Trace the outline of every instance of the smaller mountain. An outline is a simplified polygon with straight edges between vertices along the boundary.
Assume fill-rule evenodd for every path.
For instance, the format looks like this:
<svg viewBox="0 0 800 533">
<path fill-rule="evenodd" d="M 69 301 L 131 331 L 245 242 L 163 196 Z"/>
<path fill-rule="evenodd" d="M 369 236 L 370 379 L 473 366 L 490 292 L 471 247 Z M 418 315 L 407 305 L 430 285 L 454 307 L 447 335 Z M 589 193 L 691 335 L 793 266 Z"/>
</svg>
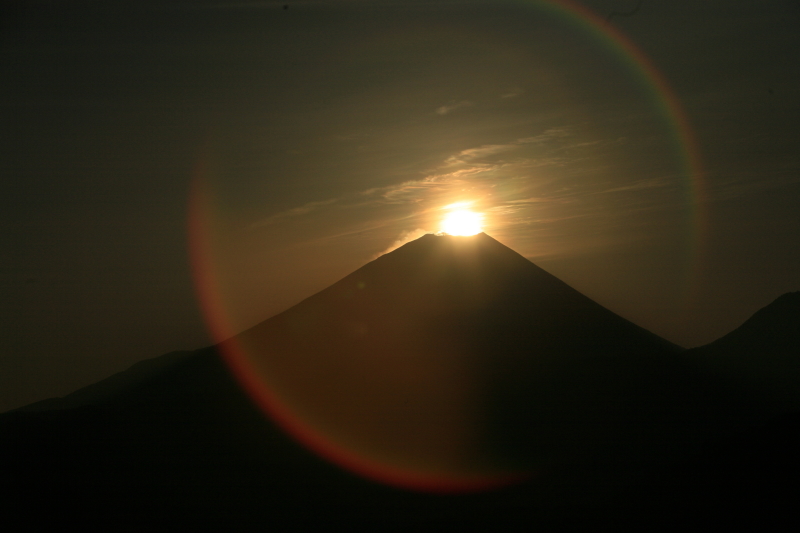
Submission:
<svg viewBox="0 0 800 533">
<path fill-rule="evenodd" d="M 796 506 L 800 496 L 800 456 L 797 452 L 800 448 L 800 291 L 783 295 L 759 311 L 732 332 L 705 346 L 686 351 L 682 355 L 721 385 L 716 392 L 724 390 L 725 394 L 708 395 L 710 403 L 724 398 L 727 406 L 736 405 L 737 423 L 707 439 L 698 452 L 679 461 L 660 473 L 653 473 L 630 488 L 626 499 L 636 508 L 663 511 L 664 525 L 671 529 L 690 523 L 701 529 L 718 529 L 724 524 L 735 525 L 736 529 L 780 531 L 800 527 Z"/>
<path fill-rule="evenodd" d="M 0 415 L 0 509 L 8 530 L 48 530 L 67 526 L 90 530 L 316 530 L 331 529 L 431 531 L 453 526 L 481 530 L 685 529 L 762 523 L 767 515 L 799 521 L 792 513 L 798 496 L 800 433 L 800 367 L 800 292 L 783 295 L 728 335 L 704 347 L 684 351 L 597 304 L 489 236 L 459 238 L 430 235 L 375 260 L 325 290 L 219 346 L 155 357 L 72 394 Z M 376 483 L 327 462 L 287 435 L 285 425 L 266 416 L 241 387 L 249 379 L 281 398 L 300 420 L 315 422 L 320 433 L 409 462 L 429 451 L 436 474 L 458 475 L 466 469 L 519 468 L 530 475 L 518 483 L 475 493 L 431 494 Z M 324 426 L 332 420 L 349 431 Z"/>
<path fill-rule="evenodd" d="M 21 412 L 56 411 L 94 405 L 95 406 L 111 403 L 119 404 L 129 398 L 131 394 L 136 395 L 137 389 L 149 389 L 151 379 L 158 379 L 159 375 L 165 374 L 195 353 L 191 351 L 176 351 L 157 357 L 137 362 L 127 369 L 100 381 L 77 390 L 61 398 L 50 398 L 33 403 L 14 410 Z"/>
<path fill-rule="evenodd" d="M 748 394 L 762 397 L 778 412 L 787 412 L 800 409 L 800 291 L 785 294 L 757 312 L 736 329 L 710 344 L 686 351 L 683 356 L 698 362 L 710 372 L 726 380 L 734 387 Z"/>
</svg>

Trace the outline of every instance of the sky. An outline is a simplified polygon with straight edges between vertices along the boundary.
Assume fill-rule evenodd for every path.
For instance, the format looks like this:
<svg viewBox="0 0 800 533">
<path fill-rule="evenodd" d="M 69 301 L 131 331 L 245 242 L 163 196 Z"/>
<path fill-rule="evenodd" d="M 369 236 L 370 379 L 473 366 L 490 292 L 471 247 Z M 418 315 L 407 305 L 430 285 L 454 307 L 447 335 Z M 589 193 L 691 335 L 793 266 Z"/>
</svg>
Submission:
<svg viewBox="0 0 800 533">
<path fill-rule="evenodd" d="M 458 205 L 483 214 L 484 231 L 612 311 L 685 348 L 707 344 L 730 331 L 781 294 L 800 289 L 800 32 L 800 2 L 728 0 L 658 2 L 645 0 L 503 1 L 101 1 L 3 3 L 0 55 L 0 411 L 70 392 L 145 359 L 175 350 L 197 349 L 277 314 L 406 241 L 441 229 L 441 219 Z"/>
</svg>

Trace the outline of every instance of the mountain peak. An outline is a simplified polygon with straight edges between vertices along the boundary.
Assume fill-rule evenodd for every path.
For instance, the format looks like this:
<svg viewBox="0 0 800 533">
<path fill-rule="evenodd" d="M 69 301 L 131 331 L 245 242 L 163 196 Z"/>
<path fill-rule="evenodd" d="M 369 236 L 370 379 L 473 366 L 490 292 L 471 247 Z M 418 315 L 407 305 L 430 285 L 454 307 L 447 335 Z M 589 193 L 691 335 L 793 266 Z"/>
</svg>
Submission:
<svg viewBox="0 0 800 533">
<path fill-rule="evenodd" d="M 483 237 L 487 237 L 491 238 L 484 232 L 480 232 L 476 234 L 467 236 L 461 235 L 452 235 L 448 233 L 444 232 L 439 232 L 435 233 L 427 233 L 420 238 L 429 237 L 441 237 L 463 239 L 478 238 Z"/>
<path fill-rule="evenodd" d="M 474 244 L 481 241 L 489 240 L 499 242 L 484 232 L 468 236 L 452 235 L 442 232 L 436 233 L 427 233 L 418 238 L 406 243 L 398 249 L 417 243 L 417 245 L 423 244 L 428 245 L 438 244 L 439 245 L 460 243 L 461 244 Z"/>
<path fill-rule="evenodd" d="M 408 487 L 459 487 L 520 473 L 518 461 L 535 465 L 551 454 L 561 453 L 558 434 L 580 426 L 587 416 L 604 418 L 623 400 L 610 384 L 622 373 L 633 377 L 652 374 L 651 364 L 677 352 L 679 348 L 609 311 L 483 232 L 470 237 L 428 234 L 378 258 L 305 301 L 239 335 L 228 351 L 229 360 L 261 406 L 302 442 L 328 458 L 368 476 Z M 521 448 L 507 454 L 507 448 L 538 441 L 533 451 Z M 578 435 L 575 440 L 591 443 L 594 435 Z M 502 425 L 503 435 L 493 430 Z"/>
</svg>

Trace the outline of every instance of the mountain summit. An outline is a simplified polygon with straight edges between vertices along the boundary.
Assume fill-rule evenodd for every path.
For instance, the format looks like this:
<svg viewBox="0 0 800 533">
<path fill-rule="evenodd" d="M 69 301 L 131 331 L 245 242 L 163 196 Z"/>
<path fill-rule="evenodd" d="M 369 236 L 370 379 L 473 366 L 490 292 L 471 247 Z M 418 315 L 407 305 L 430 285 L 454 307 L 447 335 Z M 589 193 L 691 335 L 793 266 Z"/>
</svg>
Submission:
<svg viewBox="0 0 800 533">
<path fill-rule="evenodd" d="M 539 469 L 568 455 L 586 457 L 618 445 L 600 437 L 626 425 L 631 418 L 654 420 L 675 408 L 672 393 L 661 384 L 679 376 L 677 347 L 607 310 L 484 233 L 469 237 L 428 234 L 376 259 L 330 287 L 241 334 L 224 346 L 229 361 L 256 400 L 294 436 L 335 462 L 384 481 L 420 487 L 443 488 L 482 483 Z M 635 428 L 649 435 L 653 426 Z"/>
</svg>

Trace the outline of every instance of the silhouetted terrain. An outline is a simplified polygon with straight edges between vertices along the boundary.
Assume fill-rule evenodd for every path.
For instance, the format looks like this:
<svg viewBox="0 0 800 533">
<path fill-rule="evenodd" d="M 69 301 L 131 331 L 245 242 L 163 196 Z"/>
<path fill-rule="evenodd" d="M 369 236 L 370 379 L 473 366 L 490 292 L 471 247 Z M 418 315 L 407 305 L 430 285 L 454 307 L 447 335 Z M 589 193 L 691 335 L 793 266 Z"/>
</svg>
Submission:
<svg viewBox="0 0 800 533">
<path fill-rule="evenodd" d="M 238 372 L 249 375 L 251 390 L 268 383 L 271 401 L 313 430 L 313 438 L 425 476 L 458 481 L 463 476 L 526 473 L 525 480 L 490 492 L 435 494 L 394 488 L 360 478 L 326 462 L 299 445 L 255 406 L 219 356 L 219 347 L 170 354 L 134 365 L 128 370 L 62 398 L 44 401 L 0 416 L 0 466 L 4 521 L 20 530 L 76 526 L 120 530 L 247 529 L 270 530 L 321 529 L 430 530 L 443 528 L 551 530 L 580 526 L 648 529 L 765 522 L 792 519 L 797 489 L 791 485 L 800 472 L 795 452 L 800 444 L 797 383 L 800 319 L 800 293 L 785 294 L 730 334 L 704 347 L 685 351 L 603 308 L 483 233 L 471 238 L 426 236 L 380 258 L 314 296 L 225 343 L 221 348 Z"/>
<path fill-rule="evenodd" d="M 732 381 L 738 388 L 766 395 L 772 402 L 776 411 L 800 410 L 800 292 L 786 293 L 766 307 L 760 310 L 738 328 L 708 345 L 687 351 L 686 356 L 701 360 L 708 368 Z"/>
</svg>

